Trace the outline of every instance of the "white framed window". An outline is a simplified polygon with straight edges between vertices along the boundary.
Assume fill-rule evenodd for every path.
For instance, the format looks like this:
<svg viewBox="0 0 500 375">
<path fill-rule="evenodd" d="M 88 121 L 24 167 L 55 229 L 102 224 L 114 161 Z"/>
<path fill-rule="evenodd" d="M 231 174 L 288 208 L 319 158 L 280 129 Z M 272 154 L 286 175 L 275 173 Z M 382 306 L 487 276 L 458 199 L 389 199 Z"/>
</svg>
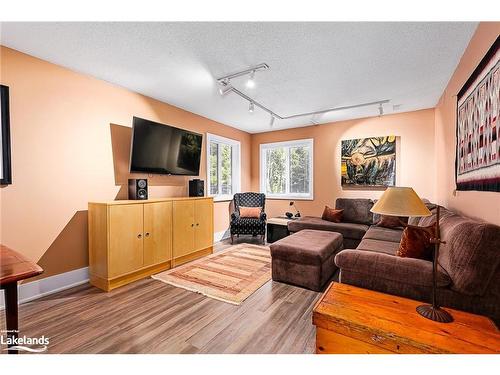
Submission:
<svg viewBox="0 0 500 375">
<path fill-rule="evenodd" d="M 208 196 L 214 197 L 214 201 L 231 200 L 235 192 L 240 192 L 240 142 L 235 140 L 212 134 L 207 133 L 207 190 Z"/>
<path fill-rule="evenodd" d="M 261 192 L 265 193 L 267 198 L 298 199 L 313 199 L 313 139 L 303 139 L 291 141 L 263 144 L 260 145 L 260 184 Z"/>
</svg>

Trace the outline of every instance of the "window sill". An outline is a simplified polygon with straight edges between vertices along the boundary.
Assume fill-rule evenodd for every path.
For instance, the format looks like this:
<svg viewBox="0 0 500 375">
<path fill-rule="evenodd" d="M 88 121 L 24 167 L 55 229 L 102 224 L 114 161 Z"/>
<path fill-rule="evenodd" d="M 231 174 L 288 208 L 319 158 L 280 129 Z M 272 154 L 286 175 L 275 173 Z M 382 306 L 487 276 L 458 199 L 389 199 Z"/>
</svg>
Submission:
<svg viewBox="0 0 500 375">
<path fill-rule="evenodd" d="M 291 201 L 289 200 L 298 201 L 313 201 L 315 197 L 311 196 L 306 196 L 308 197 L 300 196 L 292 196 L 294 195 L 285 196 L 267 195 L 266 193 L 266 199 L 273 200 L 286 200 Z"/>
<path fill-rule="evenodd" d="M 216 203 L 219 202 L 223 202 L 232 201 L 233 199 L 233 197 L 231 196 L 210 196 L 212 197 L 214 202 Z"/>
</svg>

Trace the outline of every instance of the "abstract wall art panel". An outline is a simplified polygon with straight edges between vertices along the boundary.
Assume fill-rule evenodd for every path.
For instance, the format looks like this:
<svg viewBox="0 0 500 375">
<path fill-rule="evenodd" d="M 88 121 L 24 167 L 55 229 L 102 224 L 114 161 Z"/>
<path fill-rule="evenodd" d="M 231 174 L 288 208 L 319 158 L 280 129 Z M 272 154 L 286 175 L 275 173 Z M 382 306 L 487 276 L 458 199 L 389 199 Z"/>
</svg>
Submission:
<svg viewBox="0 0 500 375">
<path fill-rule="evenodd" d="M 468 80 L 457 95 L 457 116 L 456 133 L 457 137 L 456 158 L 456 190 L 471 190 L 500 192 L 500 138 L 499 116 L 500 102 L 500 38 L 497 39 Z"/>
<path fill-rule="evenodd" d="M 341 182 L 343 186 L 360 187 L 371 187 L 394 186 L 396 181 L 396 136 L 385 136 L 347 140 L 342 140 L 341 145 Z"/>
</svg>

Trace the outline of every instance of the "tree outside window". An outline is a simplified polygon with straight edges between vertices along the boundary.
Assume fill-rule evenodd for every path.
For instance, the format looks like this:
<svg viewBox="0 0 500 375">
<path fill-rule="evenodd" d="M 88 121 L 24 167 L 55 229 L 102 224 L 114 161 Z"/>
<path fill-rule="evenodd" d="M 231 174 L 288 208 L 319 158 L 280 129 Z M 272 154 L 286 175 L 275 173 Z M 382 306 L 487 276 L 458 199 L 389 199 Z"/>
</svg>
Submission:
<svg viewBox="0 0 500 375">
<path fill-rule="evenodd" d="M 311 138 L 307 140 L 302 140 L 261 145 L 261 176 L 264 178 L 261 181 L 261 191 L 271 197 L 281 198 L 312 199 L 312 152 L 313 142 Z"/>
<path fill-rule="evenodd" d="M 239 187 L 240 163 L 239 159 L 240 147 L 240 142 L 219 136 L 207 134 L 207 143 L 208 147 L 207 158 L 208 189 L 209 193 L 216 200 L 226 200 L 231 199 L 234 193 L 239 191 Z"/>
</svg>

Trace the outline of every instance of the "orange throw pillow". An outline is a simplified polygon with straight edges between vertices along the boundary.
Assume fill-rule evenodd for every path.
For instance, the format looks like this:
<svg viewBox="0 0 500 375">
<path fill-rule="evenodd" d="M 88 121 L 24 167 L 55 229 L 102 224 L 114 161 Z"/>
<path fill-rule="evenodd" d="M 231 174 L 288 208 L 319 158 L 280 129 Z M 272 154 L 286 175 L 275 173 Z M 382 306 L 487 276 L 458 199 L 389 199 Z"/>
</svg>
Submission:
<svg viewBox="0 0 500 375">
<path fill-rule="evenodd" d="M 245 218 L 256 218 L 258 219 L 262 210 L 262 207 L 240 207 L 242 206 L 239 207 L 240 217 Z"/>
<path fill-rule="evenodd" d="M 433 235 L 434 229 L 434 225 L 427 227 L 419 227 L 409 226 L 404 229 L 399 247 L 396 253 L 397 256 L 427 260 L 432 260 L 433 256 L 433 245 L 430 241 Z"/>
<path fill-rule="evenodd" d="M 327 206 L 326 205 L 324 211 L 322 215 L 322 219 L 328 221 L 338 223 L 340 223 L 342 219 L 343 209 L 334 209 Z"/>
<path fill-rule="evenodd" d="M 408 218 L 402 218 L 397 216 L 381 215 L 380 214 L 380 219 L 377 223 L 376 226 L 389 228 L 396 228 L 403 227 L 407 224 Z"/>
</svg>

